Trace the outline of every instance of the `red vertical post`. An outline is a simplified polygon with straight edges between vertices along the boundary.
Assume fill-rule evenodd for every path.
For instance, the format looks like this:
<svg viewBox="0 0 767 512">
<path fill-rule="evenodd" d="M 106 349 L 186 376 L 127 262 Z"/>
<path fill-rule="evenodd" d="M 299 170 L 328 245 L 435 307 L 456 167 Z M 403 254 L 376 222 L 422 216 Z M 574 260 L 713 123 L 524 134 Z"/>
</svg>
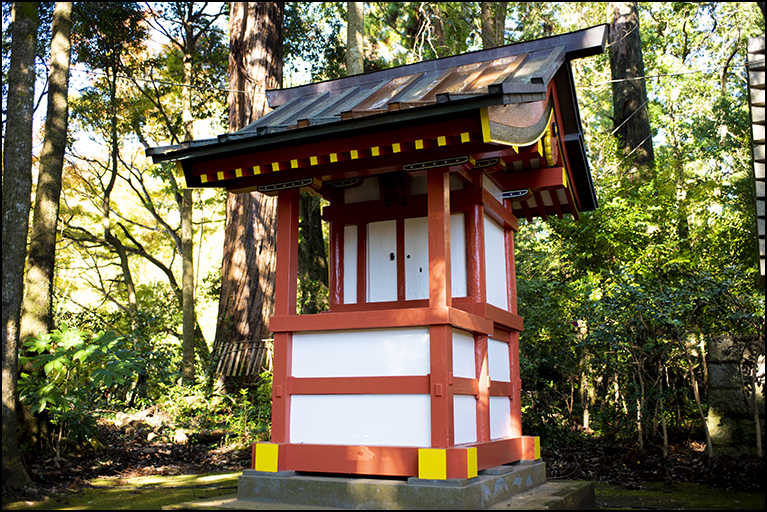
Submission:
<svg viewBox="0 0 767 512">
<path fill-rule="evenodd" d="M 512 390 L 510 413 L 511 411 L 511 431 L 512 437 L 522 436 L 521 427 L 521 386 L 519 352 L 519 331 L 511 331 L 510 336 L 509 348 L 510 372 L 510 378 Z M 517 315 L 517 296 L 515 254 L 514 231 L 506 230 L 505 235 L 507 275 L 508 283 L 507 287 L 509 311 Z M 511 211 L 511 200 L 505 200 L 504 205 Z"/>
<path fill-rule="evenodd" d="M 344 286 L 343 288 L 344 276 L 344 226 L 338 221 L 333 221 L 329 223 L 329 258 L 330 262 L 329 279 L 329 307 L 331 310 L 336 306 L 343 303 Z"/>
<path fill-rule="evenodd" d="M 444 168 L 427 170 L 428 236 L 429 268 L 429 307 L 448 307 L 452 305 L 450 261 L 450 199 L 449 172 Z"/>
<path fill-rule="evenodd" d="M 427 170 L 427 205 L 428 227 L 429 277 L 429 307 L 434 308 L 443 308 L 452 306 L 450 262 L 450 200 L 449 173 L 446 168 Z M 452 377 L 452 325 L 431 325 L 430 330 L 431 421 L 432 447 L 442 448 L 452 446 L 454 441 Z"/>
<path fill-rule="evenodd" d="M 299 189 L 279 191 L 277 209 L 277 235 L 275 297 L 275 316 L 296 315 L 298 242 L 299 230 Z M 289 443 L 290 407 L 288 380 L 291 373 L 292 333 L 275 333 L 274 346 L 272 426 L 272 443 Z"/>
<path fill-rule="evenodd" d="M 452 325 L 431 325 L 430 330 L 430 349 L 431 425 L 431 446 L 435 448 L 446 448 L 454 445 L 453 404 L 452 377 Z"/>
<path fill-rule="evenodd" d="M 473 303 L 484 303 L 486 299 L 484 264 L 484 207 L 480 204 L 474 204 L 466 213 L 468 218 L 466 242 L 468 247 L 467 250 L 467 289 L 468 295 Z"/>
<path fill-rule="evenodd" d="M 488 336 L 484 334 L 477 334 L 475 337 L 475 369 L 478 380 L 477 411 L 477 442 L 486 442 L 490 441 L 489 398 L 488 378 L 489 371 L 487 349 L 488 351 Z"/>
<path fill-rule="evenodd" d="M 358 224 L 357 227 L 357 298 L 357 305 L 361 305 L 367 303 L 367 224 Z"/>
</svg>

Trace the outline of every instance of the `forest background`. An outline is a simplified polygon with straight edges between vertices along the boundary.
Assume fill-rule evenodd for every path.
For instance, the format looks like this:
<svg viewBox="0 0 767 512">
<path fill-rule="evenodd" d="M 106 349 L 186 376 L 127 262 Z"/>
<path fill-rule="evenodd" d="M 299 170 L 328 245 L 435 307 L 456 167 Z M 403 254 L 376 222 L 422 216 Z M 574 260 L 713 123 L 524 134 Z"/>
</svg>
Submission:
<svg viewBox="0 0 767 512">
<path fill-rule="evenodd" d="M 522 221 L 516 240 L 519 313 L 526 321 L 520 340 L 523 388 L 523 432 L 541 436 L 544 447 L 571 442 L 573 436 L 638 446 L 699 442 L 712 450 L 705 419 L 709 411 L 706 340 L 712 337 L 756 335 L 755 355 L 764 354 L 764 290 L 756 285 L 757 258 L 745 51 L 747 38 L 764 33 L 764 14 L 755 3 L 701 3 L 657 2 L 638 5 L 638 14 L 647 98 L 635 111 L 649 118 L 652 136 L 626 152 L 613 109 L 614 76 L 609 53 L 572 62 L 579 106 L 599 208 L 574 218 Z M 30 222 L 24 306 L 19 334 L 18 421 L 23 459 L 28 461 L 53 448 L 56 462 L 68 453 L 104 449 L 98 425 L 127 413 L 160 408 L 167 419 L 148 435 L 171 441 L 179 437 L 243 445 L 269 437 L 271 391 L 268 369 L 256 380 L 221 379 L 214 369 L 226 334 L 219 323 L 226 198 L 220 190 L 185 190 L 173 166 L 151 164 L 144 149 L 213 136 L 228 131 L 228 4 L 109 2 L 75 3 L 71 16 L 72 55 L 68 93 L 69 126 L 62 160 L 49 314 L 37 315 L 42 324 L 29 324 L 36 281 L 30 276 L 37 224 Z M 364 72 L 569 32 L 609 21 L 605 3 L 428 2 L 369 2 L 364 4 Z M 347 75 L 347 3 L 284 3 L 282 86 L 288 87 Z M 327 307 L 327 233 L 319 222 L 320 201 L 307 197 L 302 200 L 302 245 L 320 248 L 301 257 L 299 313 L 319 312 Z M 37 24 L 35 110 L 39 119 L 52 117 L 45 109 L 51 65 L 54 3 L 42 2 L 33 17 Z M 3 214 L 6 219 L 7 104 L 12 42 L 11 4 L 3 2 Z M 36 123 L 30 219 L 39 207 L 44 126 Z M 742 368 L 744 399 L 752 403 L 765 382 L 749 364 Z M 653 157 L 648 171 L 638 172 L 635 148 L 651 143 Z M 3 408 L 3 468 L 6 476 L 6 395 Z M 6 322 L 6 279 L 4 258 L 2 321 Z"/>
</svg>

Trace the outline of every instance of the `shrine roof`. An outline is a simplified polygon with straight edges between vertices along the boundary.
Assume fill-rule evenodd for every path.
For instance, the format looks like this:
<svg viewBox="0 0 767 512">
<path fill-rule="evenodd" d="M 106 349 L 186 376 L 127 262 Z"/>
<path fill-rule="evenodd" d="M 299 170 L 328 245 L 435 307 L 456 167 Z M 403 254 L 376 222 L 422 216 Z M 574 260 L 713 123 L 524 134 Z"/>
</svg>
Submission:
<svg viewBox="0 0 767 512">
<path fill-rule="evenodd" d="M 552 80 L 556 89 L 561 117 L 560 132 L 569 157 L 574 184 L 580 195 L 580 211 L 592 210 L 597 206 L 587 162 L 573 79 L 569 60 L 603 53 L 607 36 L 607 25 L 601 25 L 571 33 L 346 77 L 297 87 L 266 91 L 267 101 L 273 110 L 237 132 L 224 134 L 212 139 L 189 141 L 178 145 L 150 148 L 146 152 L 155 162 L 180 161 L 190 186 L 210 186 L 189 170 L 193 164 L 299 144 L 328 141 L 429 121 L 439 122 L 495 105 L 508 105 L 541 102 L 547 99 Z"/>
</svg>

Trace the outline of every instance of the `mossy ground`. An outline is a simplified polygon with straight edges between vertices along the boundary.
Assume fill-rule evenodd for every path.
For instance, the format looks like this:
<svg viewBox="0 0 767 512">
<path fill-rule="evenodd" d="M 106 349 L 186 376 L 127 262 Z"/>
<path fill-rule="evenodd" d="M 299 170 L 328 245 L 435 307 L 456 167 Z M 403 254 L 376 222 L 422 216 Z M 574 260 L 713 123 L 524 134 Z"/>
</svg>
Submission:
<svg viewBox="0 0 767 512">
<path fill-rule="evenodd" d="M 679 483 L 647 482 L 641 485 L 641 489 L 631 490 L 619 485 L 595 484 L 595 494 L 598 507 L 604 510 L 617 509 L 621 508 L 626 509 L 711 510 L 765 510 L 765 494 L 756 492 L 727 491 L 712 488 L 706 485 L 691 483 Z"/>
<path fill-rule="evenodd" d="M 237 479 L 241 471 L 201 475 L 149 476 L 124 479 L 101 478 L 92 480 L 89 487 L 82 487 L 76 491 L 64 491 L 40 501 L 18 500 L 3 500 L 3 510 L 158 510 L 163 507 L 227 495 L 236 494 Z M 596 503 L 601 510 L 627 509 L 710 510 L 765 510 L 765 494 L 756 492 L 728 491 L 714 489 L 702 484 L 686 483 L 673 484 L 654 482 L 642 483 L 641 489 L 631 490 L 619 485 L 595 484 Z"/>
<path fill-rule="evenodd" d="M 16 500 L 7 502 L 3 500 L 3 510 L 158 510 L 165 506 L 231 494 L 236 494 L 237 478 L 241 475 L 241 471 L 201 475 L 148 476 L 125 479 L 101 478 L 90 480 L 90 486 L 81 488 L 74 492 L 66 491 L 60 492 L 41 501 Z"/>
</svg>

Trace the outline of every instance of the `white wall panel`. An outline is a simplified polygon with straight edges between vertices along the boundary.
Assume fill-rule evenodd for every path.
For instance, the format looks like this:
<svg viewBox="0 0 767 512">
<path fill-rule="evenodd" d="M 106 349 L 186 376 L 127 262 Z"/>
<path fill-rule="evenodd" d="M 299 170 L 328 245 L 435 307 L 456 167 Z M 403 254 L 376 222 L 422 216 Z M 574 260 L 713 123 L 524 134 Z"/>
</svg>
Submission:
<svg viewBox="0 0 767 512">
<path fill-rule="evenodd" d="M 431 445 L 430 418 L 430 395 L 293 395 L 291 399 L 290 436 L 290 443 L 328 444 L 337 445 L 403 446 L 417 446 L 426 447 Z"/>
<path fill-rule="evenodd" d="M 495 397 L 491 396 L 489 399 L 490 435 L 491 440 L 507 438 L 511 437 L 510 410 L 510 401 L 508 397 Z"/>
<path fill-rule="evenodd" d="M 464 217 L 463 213 L 451 214 L 451 292 L 453 297 L 467 297 L 467 278 L 466 255 L 466 235 Z"/>
<path fill-rule="evenodd" d="M 426 375 L 430 373 L 429 327 L 414 328 L 296 333 L 293 335 L 292 356 L 292 377 L 334 377 Z"/>
<path fill-rule="evenodd" d="M 409 218 L 404 220 L 405 262 L 405 278 L 406 300 L 429 299 L 429 265 L 428 242 L 428 218 L 423 216 L 418 218 Z"/>
<path fill-rule="evenodd" d="M 367 302 L 397 301 L 396 224 L 395 220 L 369 223 L 367 231 Z"/>
<path fill-rule="evenodd" d="M 506 256 L 504 231 L 502 227 L 495 223 L 489 216 L 485 215 L 484 220 L 485 242 L 485 261 L 486 283 L 486 294 L 487 302 L 504 310 L 508 310 L 506 268 Z"/>
<path fill-rule="evenodd" d="M 457 377 L 471 378 L 475 378 L 476 373 L 474 347 L 474 337 L 471 333 L 461 330 L 453 329 L 452 340 L 452 347 L 453 375 Z"/>
<path fill-rule="evenodd" d="M 454 395 L 453 413 L 454 415 L 454 444 L 460 444 L 472 442 L 477 442 L 476 415 L 476 399 L 471 395 Z"/>
<path fill-rule="evenodd" d="M 357 271 L 358 267 L 357 263 L 358 255 L 358 227 L 355 225 L 348 225 L 344 227 L 344 244 L 343 248 L 344 252 L 343 287 L 343 299 L 345 304 L 353 304 L 357 302 Z"/>
<path fill-rule="evenodd" d="M 488 370 L 491 381 L 497 381 L 510 382 L 510 370 L 509 347 L 507 343 L 491 339 L 488 339 Z"/>
</svg>

